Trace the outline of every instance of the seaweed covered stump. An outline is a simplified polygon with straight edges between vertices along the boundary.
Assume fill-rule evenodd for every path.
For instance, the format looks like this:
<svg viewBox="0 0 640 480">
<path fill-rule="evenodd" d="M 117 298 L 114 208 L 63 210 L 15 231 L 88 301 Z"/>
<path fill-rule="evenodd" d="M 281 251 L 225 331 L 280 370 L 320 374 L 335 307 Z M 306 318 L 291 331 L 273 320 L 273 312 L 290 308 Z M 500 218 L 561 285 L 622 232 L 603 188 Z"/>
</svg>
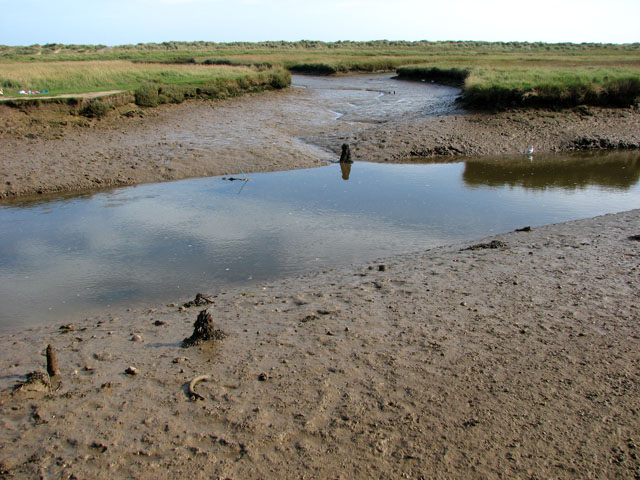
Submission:
<svg viewBox="0 0 640 480">
<path fill-rule="evenodd" d="M 194 330 L 191 337 L 185 338 L 182 343 L 182 347 L 185 348 L 198 345 L 204 342 L 212 340 L 221 340 L 226 336 L 222 331 L 214 329 L 214 323 L 211 314 L 205 309 L 200 311 L 196 320 L 194 323 Z"/>
</svg>

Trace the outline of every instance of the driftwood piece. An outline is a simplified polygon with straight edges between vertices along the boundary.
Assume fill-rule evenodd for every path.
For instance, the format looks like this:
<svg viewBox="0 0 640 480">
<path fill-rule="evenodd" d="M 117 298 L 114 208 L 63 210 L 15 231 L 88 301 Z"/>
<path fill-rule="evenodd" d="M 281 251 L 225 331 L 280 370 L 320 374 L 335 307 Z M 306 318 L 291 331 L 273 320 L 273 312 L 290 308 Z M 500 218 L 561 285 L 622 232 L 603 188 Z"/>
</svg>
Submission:
<svg viewBox="0 0 640 480">
<path fill-rule="evenodd" d="M 184 307 L 188 308 L 192 306 L 203 306 L 209 304 L 214 303 L 214 300 L 212 298 L 205 295 L 201 293 L 197 293 L 194 299 L 190 301 L 183 304 Z"/>
<path fill-rule="evenodd" d="M 491 249 L 506 248 L 507 244 L 504 242 L 496 240 L 492 240 L 491 242 L 487 243 L 479 243 L 463 249 L 462 250 L 470 250 Z"/>
<path fill-rule="evenodd" d="M 188 387 L 188 392 L 190 397 L 195 399 L 204 400 L 204 396 L 203 396 L 195 391 L 195 387 L 197 383 L 210 380 L 212 376 L 208 375 L 201 375 L 197 376 L 190 381 Z"/>
</svg>

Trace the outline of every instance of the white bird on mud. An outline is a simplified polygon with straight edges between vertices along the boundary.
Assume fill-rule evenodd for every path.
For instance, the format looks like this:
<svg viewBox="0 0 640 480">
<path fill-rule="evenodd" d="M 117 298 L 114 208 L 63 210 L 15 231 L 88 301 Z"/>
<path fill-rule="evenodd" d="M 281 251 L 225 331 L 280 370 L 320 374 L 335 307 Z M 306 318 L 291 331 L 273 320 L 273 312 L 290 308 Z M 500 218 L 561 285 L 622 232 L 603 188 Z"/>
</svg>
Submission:
<svg viewBox="0 0 640 480">
<path fill-rule="evenodd" d="M 534 153 L 534 148 L 532 145 L 525 153 L 525 154 L 530 155 Z"/>
</svg>

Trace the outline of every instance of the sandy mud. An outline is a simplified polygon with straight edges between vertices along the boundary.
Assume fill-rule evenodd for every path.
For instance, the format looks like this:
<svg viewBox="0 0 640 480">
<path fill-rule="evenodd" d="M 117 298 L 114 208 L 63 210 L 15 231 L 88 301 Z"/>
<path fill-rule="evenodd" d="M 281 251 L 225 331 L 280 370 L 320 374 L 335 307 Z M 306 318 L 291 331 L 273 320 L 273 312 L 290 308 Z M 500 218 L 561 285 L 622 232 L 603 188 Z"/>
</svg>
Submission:
<svg viewBox="0 0 640 480">
<path fill-rule="evenodd" d="M 518 111 L 495 114 L 473 114 L 457 110 L 453 102 L 457 92 L 452 88 L 393 80 L 388 74 L 334 78 L 294 77 L 295 86 L 285 91 L 264 93 L 220 102 L 191 102 L 144 111 L 130 104 L 121 106 L 103 121 L 68 115 L 60 122 L 60 114 L 38 106 L 22 110 L 0 105 L 0 199 L 25 195 L 88 190 L 117 186 L 204 176 L 313 167 L 339 158 L 342 143 L 349 143 L 356 161 L 395 161 L 418 157 L 523 153 L 531 145 L 539 152 L 610 148 L 637 148 L 640 144 L 640 113 L 635 110 L 582 108 L 569 111 Z"/>
<path fill-rule="evenodd" d="M 636 478 L 640 468 L 639 369 L 640 209 L 629 212 L 517 232 L 483 240 L 262 285 L 253 289 L 237 289 L 211 297 L 209 305 L 179 308 L 194 296 L 141 310 L 109 312 L 72 325 L 39 327 L 0 338 L 0 367 L 0 474 L 5 478 L 427 478 Z M 37 382 L 12 392 L 30 371 L 45 371 L 46 344 L 54 345 L 60 374 L 49 390 Z M 225 333 L 197 347 L 181 348 L 182 340 L 192 335 L 197 314 L 206 307 L 213 316 L 214 328 Z"/>
</svg>

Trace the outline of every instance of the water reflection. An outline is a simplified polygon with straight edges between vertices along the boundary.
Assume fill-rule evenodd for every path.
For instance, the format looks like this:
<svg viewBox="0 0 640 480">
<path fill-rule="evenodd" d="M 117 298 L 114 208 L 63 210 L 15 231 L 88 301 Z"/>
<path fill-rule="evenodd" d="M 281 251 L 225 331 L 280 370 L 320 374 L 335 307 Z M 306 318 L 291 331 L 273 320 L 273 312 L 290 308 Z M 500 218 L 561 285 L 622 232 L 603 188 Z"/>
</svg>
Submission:
<svg viewBox="0 0 640 480">
<path fill-rule="evenodd" d="M 0 202 L 0 208 L 5 207 L 34 207 L 39 206 L 54 205 L 66 200 L 85 199 L 89 199 L 100 191 L 90 191 L 88 192 L 54 193 L 46 193 L 29 196 L 30 195 L 13 198 L 2 199 Z"/>
<path fill-rule="evenodd" d="M 338 162 L 340 163 L 341 173 L 341 178 L 346 181 L 349 180 L 350 174 L 351 172 L 352 162 Z"/>
<path fill-rule="evenodd" d="M 467 185 L 476 187 L 483 186 L 498 187 L 502 186 L 519 187 L 536 190 L 555 188 L 572 189 L 596 186 L 626 190 L 640 181 L 640 152 L 633 152 L 615 152 L 604 155 L 595 153 L 567 155 L 562 157 L 537 155 L 524 161 L 522 157 L 493 159 L 471 159 L 466 162 L 463 178 Z"/>
<path fill-rule="evenodd" d="M 349 180 L 351 170 L 351 166 L 353 162 L 349 145 L 345 143 L 341 148 L 341 154 L 339 162 L 341 170 L 342 178 L 344 181 Z"/>
<path fill-rule="evenodd" d="M 346 264 L 367 262 L 378 257 L 409 252 L 511 230 L 524 225 L 540 225 L 640 207 L 639 164 L 637 153 L 544 158 L 537 155 L 532 164 L 525 158 L 391 164 L 357 163 L 357 176 L 350 176 L 352 164 L 346 163 L 308 170 L 249 175 L 250 182 L 232 182 L 218 177 L 133 187 L 62 199 L 0 206 L 0 326 L 0 330 L 20 324 L 71 321 L 107 306 L 132 307 L 139 302 L 171 302 L 203 291 L 208 292 Z"/>
</svg>

